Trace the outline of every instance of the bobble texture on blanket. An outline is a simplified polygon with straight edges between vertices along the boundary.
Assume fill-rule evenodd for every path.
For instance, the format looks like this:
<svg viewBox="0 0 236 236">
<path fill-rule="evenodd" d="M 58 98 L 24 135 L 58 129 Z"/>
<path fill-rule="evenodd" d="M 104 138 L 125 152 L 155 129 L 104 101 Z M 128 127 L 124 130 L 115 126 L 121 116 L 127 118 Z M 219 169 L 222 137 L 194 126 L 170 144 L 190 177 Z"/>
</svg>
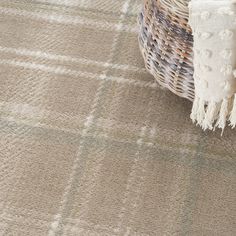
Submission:
<svg viewBox="0 0 236 236">
<path fill-rule="evenodd" d="M 195 95 L 191 116 L 192 120 L 201 126 L 204 130 L 208 129 L 212 130 L 219 126 L 223 131 L 228 122 L 232 127 L 236 126 L 236 69 L 236 0 L 192 0 L 189 5 L 190 16 L 189 23 L 192 28 L 194 40 L 194 73 Z"/>
</svg>

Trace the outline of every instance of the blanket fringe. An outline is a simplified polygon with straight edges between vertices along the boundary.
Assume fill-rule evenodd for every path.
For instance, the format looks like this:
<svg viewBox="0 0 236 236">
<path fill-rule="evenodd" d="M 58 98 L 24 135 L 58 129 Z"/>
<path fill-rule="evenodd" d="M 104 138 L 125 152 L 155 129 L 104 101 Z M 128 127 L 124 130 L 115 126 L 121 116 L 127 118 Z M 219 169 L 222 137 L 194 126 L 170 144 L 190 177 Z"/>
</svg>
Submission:
<svg viewBox="0 0 236 236">
<path fill-rule="evenodd" d="M 234 98 L 233 107 L 231 112 L 230 115 L 229 122 L 230 120 L 230 126 L 233 128 L 235 128 L 236 124 L 236 95 L 235 93 Z"/>
<path fill-rule="evenodd" d="M 212 130 L 213 130 L 213 126 L 214 122 L 217 118 L 218 112 L 219 114 L 220 107 L 219 103 L 213 102 L 215 101 L 210 101 L 208 105 L 205 117 L 202 124 L 202 128 L 205 130 L 209 129 Z"/>
<path fill-rule="evenodd" d="M 220 102 L 210 101 L 205 101 L 197 96 L 194 100 L 191 114 L 191 118 L 194 123 L 198 123 L 196 124 L 201 126 L 203 130 L 215 130 L 215 128 L 219 128 L 222 129 L 222 135 L 225 127 L 226 127 L 227 121 L 229 121 L 230 125 L 233 129 L 236 125 L 236 93 L 233 97 L 224 99 Z M 233 100 L 233 105 L 232 103 Z"/>
</svg>

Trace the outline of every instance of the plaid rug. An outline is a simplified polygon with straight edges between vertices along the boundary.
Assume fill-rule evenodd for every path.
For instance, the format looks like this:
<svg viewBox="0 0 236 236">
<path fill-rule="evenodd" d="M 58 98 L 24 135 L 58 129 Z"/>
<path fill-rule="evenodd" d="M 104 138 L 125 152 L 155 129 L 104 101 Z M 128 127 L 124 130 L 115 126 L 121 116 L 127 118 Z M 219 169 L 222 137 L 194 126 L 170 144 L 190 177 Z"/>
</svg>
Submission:
<svg viewBox="0 0 236 236">
<path fill-rule="evenodd" d="M 236 132 L 227 128 L 221 138 L 220 131 L 205 133 L 190 122 L 189 115 L 192 104 L 158 87 L 152 78 L 144 68 L 137 41 L 137 14 L 140 10 L 141 0 L 1 0 L 0 5 L 0 154 L 0 236 L 45 236 L 70 236 L 74 235 L 85 236 L 147 236 L 180 235 L 203 236 L 236 236 Z"/>
</svg>

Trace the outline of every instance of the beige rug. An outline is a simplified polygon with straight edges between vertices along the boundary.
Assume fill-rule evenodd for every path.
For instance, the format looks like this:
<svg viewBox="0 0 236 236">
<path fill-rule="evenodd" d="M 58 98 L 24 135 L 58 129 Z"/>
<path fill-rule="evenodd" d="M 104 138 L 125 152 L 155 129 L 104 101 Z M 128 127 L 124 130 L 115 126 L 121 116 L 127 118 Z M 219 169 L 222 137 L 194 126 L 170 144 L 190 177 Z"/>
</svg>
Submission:
<svg viewBox="0 0 236 236">
<path fill-rule="evenodd" d="M 201 236 L 236 236 L 236 133 L 227 127 L 222 138 L 219 130 L 215 133 L 205 133 L 190 122 L 189 116 L 191 105 L 188 101 L 179 98 L 167 91 L 159 88 L 145 70 L 141 56 L 138 50 L 136 16 L 140 8 L 141 0 L 1 0 L 0 5 L 0 208 L 0 236 L 7 236 L 68 236 L 98 236 L 167 236 L 178 235 Z"/>
</svg>

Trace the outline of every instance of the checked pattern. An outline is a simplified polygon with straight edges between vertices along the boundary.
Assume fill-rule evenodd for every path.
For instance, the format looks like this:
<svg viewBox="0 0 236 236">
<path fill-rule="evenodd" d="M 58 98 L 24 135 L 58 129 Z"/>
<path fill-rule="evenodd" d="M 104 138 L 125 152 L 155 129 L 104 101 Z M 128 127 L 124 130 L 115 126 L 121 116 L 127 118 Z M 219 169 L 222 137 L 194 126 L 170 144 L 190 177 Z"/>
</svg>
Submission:
<svg viewBox="0 0 236 236">
<path fill-rule="evenodd" d="M 138 46 L 137 33 L 137 15 L 141 8 L 141 0 L 1 0 L 0 5 L 0 177 L 0 235 L 7 236 L 47 236 L 143 236 L 184 235 L 231 236 L 236 235 L 236 135 L 228 127 L 221 138 L 219 130 L 214 133 L 205 133 L 191 123 L 188 116 L 192 104 L 159 87 L 151 76 L 146 72 Z"/>
</svg>

